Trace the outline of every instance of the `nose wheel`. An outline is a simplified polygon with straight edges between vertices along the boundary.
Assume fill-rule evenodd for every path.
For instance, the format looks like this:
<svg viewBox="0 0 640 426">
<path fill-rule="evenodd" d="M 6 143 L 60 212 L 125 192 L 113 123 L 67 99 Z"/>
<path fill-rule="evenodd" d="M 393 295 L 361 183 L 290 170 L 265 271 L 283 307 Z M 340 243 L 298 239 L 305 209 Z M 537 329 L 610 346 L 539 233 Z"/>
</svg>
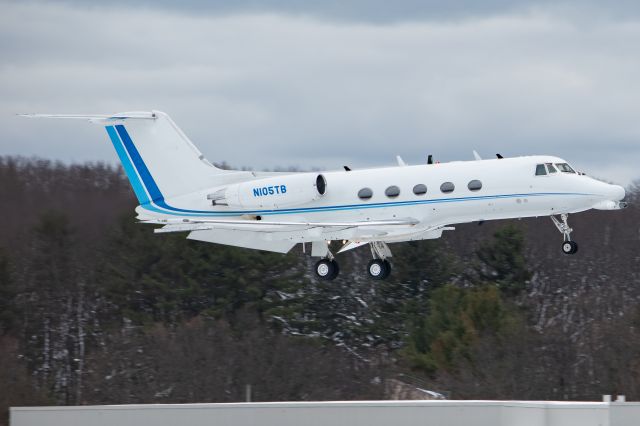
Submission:
<svg viewBox="0 0 640 426">
<path fill-rule="evenodd" d="M 578 244 L 574 241 L 566 241 L 562 243 L 562 249 L 563 253 L 568 254 L 573 254 L 577 252 L 578 250 Z"/>
<path fill-rule="evenodd" d="M 558 220 L 555 216 L 551 216 L 552 221 L 556 226 L 559 231 L 563 234 L 564 238 L 562 245 L 562 250 L 564 254 L 575 254 L 578 250 L 578 244 L 574 241 L 572 241 L 570 235 L 573 230 L 569 227 L 568 222 L 568 214 L 561 214 L 561 220 Z"/>
</svg>

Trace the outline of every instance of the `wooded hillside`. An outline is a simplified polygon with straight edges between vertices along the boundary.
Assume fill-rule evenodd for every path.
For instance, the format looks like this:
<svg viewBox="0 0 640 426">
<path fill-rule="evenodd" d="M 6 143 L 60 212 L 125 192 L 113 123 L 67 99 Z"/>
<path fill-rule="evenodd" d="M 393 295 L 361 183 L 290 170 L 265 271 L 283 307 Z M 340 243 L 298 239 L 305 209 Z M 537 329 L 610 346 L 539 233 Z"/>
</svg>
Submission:
<svg viewBox="0 0 640 426">
<path fill-rule="evenodd" d="M 99 404 L 244 401 L 246 385 L 251 385 L 254 401 L 385 398 L 385 382 L 408 374 L 436 391 L 449 392 L 452 398 L 557 399 L 599 399 L 602 394 L 626 394 L 628 399 L 640 399 L 640 189 L 634 185 L 627 198 L 631 206 L 623 211 L 582 213 L 569 218 L 581 250 L 574 257 L 561 254 L 562 238 L 548 218 L 458 226 L 439 240 L 392 245 L 393 275 L 385 282 L 371 281 L 364 272 L 370 254 L 366 247 L 341 255 L 341 274 L 335 282 L 319 282 L 312 273 L 313 260 L 298 250 L 282 255 L 189 241 L 182 235 L 154 235 L 151 227 L 134 223 L 136 201 L 121 170 L 103 164 L 63 165 L 42 160 L 0 157 L 0 199 L 4 208 L 0 229 L 0 402 L 5 418 L 7 406 L 38 404 Z"/>
</svg>

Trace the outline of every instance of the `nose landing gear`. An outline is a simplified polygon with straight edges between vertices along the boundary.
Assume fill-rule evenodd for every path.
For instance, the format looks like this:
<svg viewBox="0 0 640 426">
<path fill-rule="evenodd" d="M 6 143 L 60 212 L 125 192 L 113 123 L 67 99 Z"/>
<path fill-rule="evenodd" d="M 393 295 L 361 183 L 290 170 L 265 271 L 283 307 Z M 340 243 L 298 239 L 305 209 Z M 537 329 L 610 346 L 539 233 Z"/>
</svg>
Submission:
<svg viewBox="0 0 640 426">
<path fill-rule="evenodd" d="M 578 250 L 578 244 L 574 241 L 572 241 L 570 235 L 573 229 L 569 227 L 568 222 L 568 214 L 561 214 L 561 220 L 559 220 L 554 216 L 550 216 L 553 222 L 559 231 L 563 234 L 564 238 L 562 245 L 562 249 L 563 253 L 568 254 L 575 254 Z"/>
</svg>

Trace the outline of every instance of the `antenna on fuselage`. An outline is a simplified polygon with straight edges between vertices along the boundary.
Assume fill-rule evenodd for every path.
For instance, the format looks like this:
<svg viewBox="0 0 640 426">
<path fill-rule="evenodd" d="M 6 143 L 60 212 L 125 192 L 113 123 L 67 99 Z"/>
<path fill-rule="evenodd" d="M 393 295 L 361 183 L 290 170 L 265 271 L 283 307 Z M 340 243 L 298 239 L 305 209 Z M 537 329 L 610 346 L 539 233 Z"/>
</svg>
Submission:
<svg viewBox="0 0 640 426">
<path fill-rule="evenodd" d="M 427 165 L 428 164 L 430 165 L 433 164 L 433 155 L 429 154 L 431 155 L 428 155 Z"/>
<path fill-rule="evenodd" d="M 503 156 L 501 154 L 497 153 L 496 155 L 497 159 L 503 159 Z"/>
<path fill-rule="evenodd" d="M 352 171 L 350 170 L 352 169 L 347 166 L 343 166 L 344 170 L 348 172 L 348 171 Z"/>
</svg>

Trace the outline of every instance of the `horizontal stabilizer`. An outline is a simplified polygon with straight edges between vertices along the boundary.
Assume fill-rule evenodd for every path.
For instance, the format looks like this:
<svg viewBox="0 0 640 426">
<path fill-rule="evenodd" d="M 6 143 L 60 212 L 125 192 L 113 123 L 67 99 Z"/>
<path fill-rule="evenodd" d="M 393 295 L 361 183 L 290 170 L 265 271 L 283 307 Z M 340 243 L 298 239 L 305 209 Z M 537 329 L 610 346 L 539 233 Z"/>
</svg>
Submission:
<svg viewBox="0 0 640 426">
<path fill-rule="evenodd" d="M 157 118 L 156 112 L 127 112 L 125 113 L 120 113 L 112 115 L 82 114 L 16 114 L 19 116 L 30 118 L 46 118 L 69 119 L 73 119 L 88 120 L 92 122 L 119 121 L 133 119 L 141 119 L 146 120 L 150 119 L 152 120 Z"/>
</svg>

